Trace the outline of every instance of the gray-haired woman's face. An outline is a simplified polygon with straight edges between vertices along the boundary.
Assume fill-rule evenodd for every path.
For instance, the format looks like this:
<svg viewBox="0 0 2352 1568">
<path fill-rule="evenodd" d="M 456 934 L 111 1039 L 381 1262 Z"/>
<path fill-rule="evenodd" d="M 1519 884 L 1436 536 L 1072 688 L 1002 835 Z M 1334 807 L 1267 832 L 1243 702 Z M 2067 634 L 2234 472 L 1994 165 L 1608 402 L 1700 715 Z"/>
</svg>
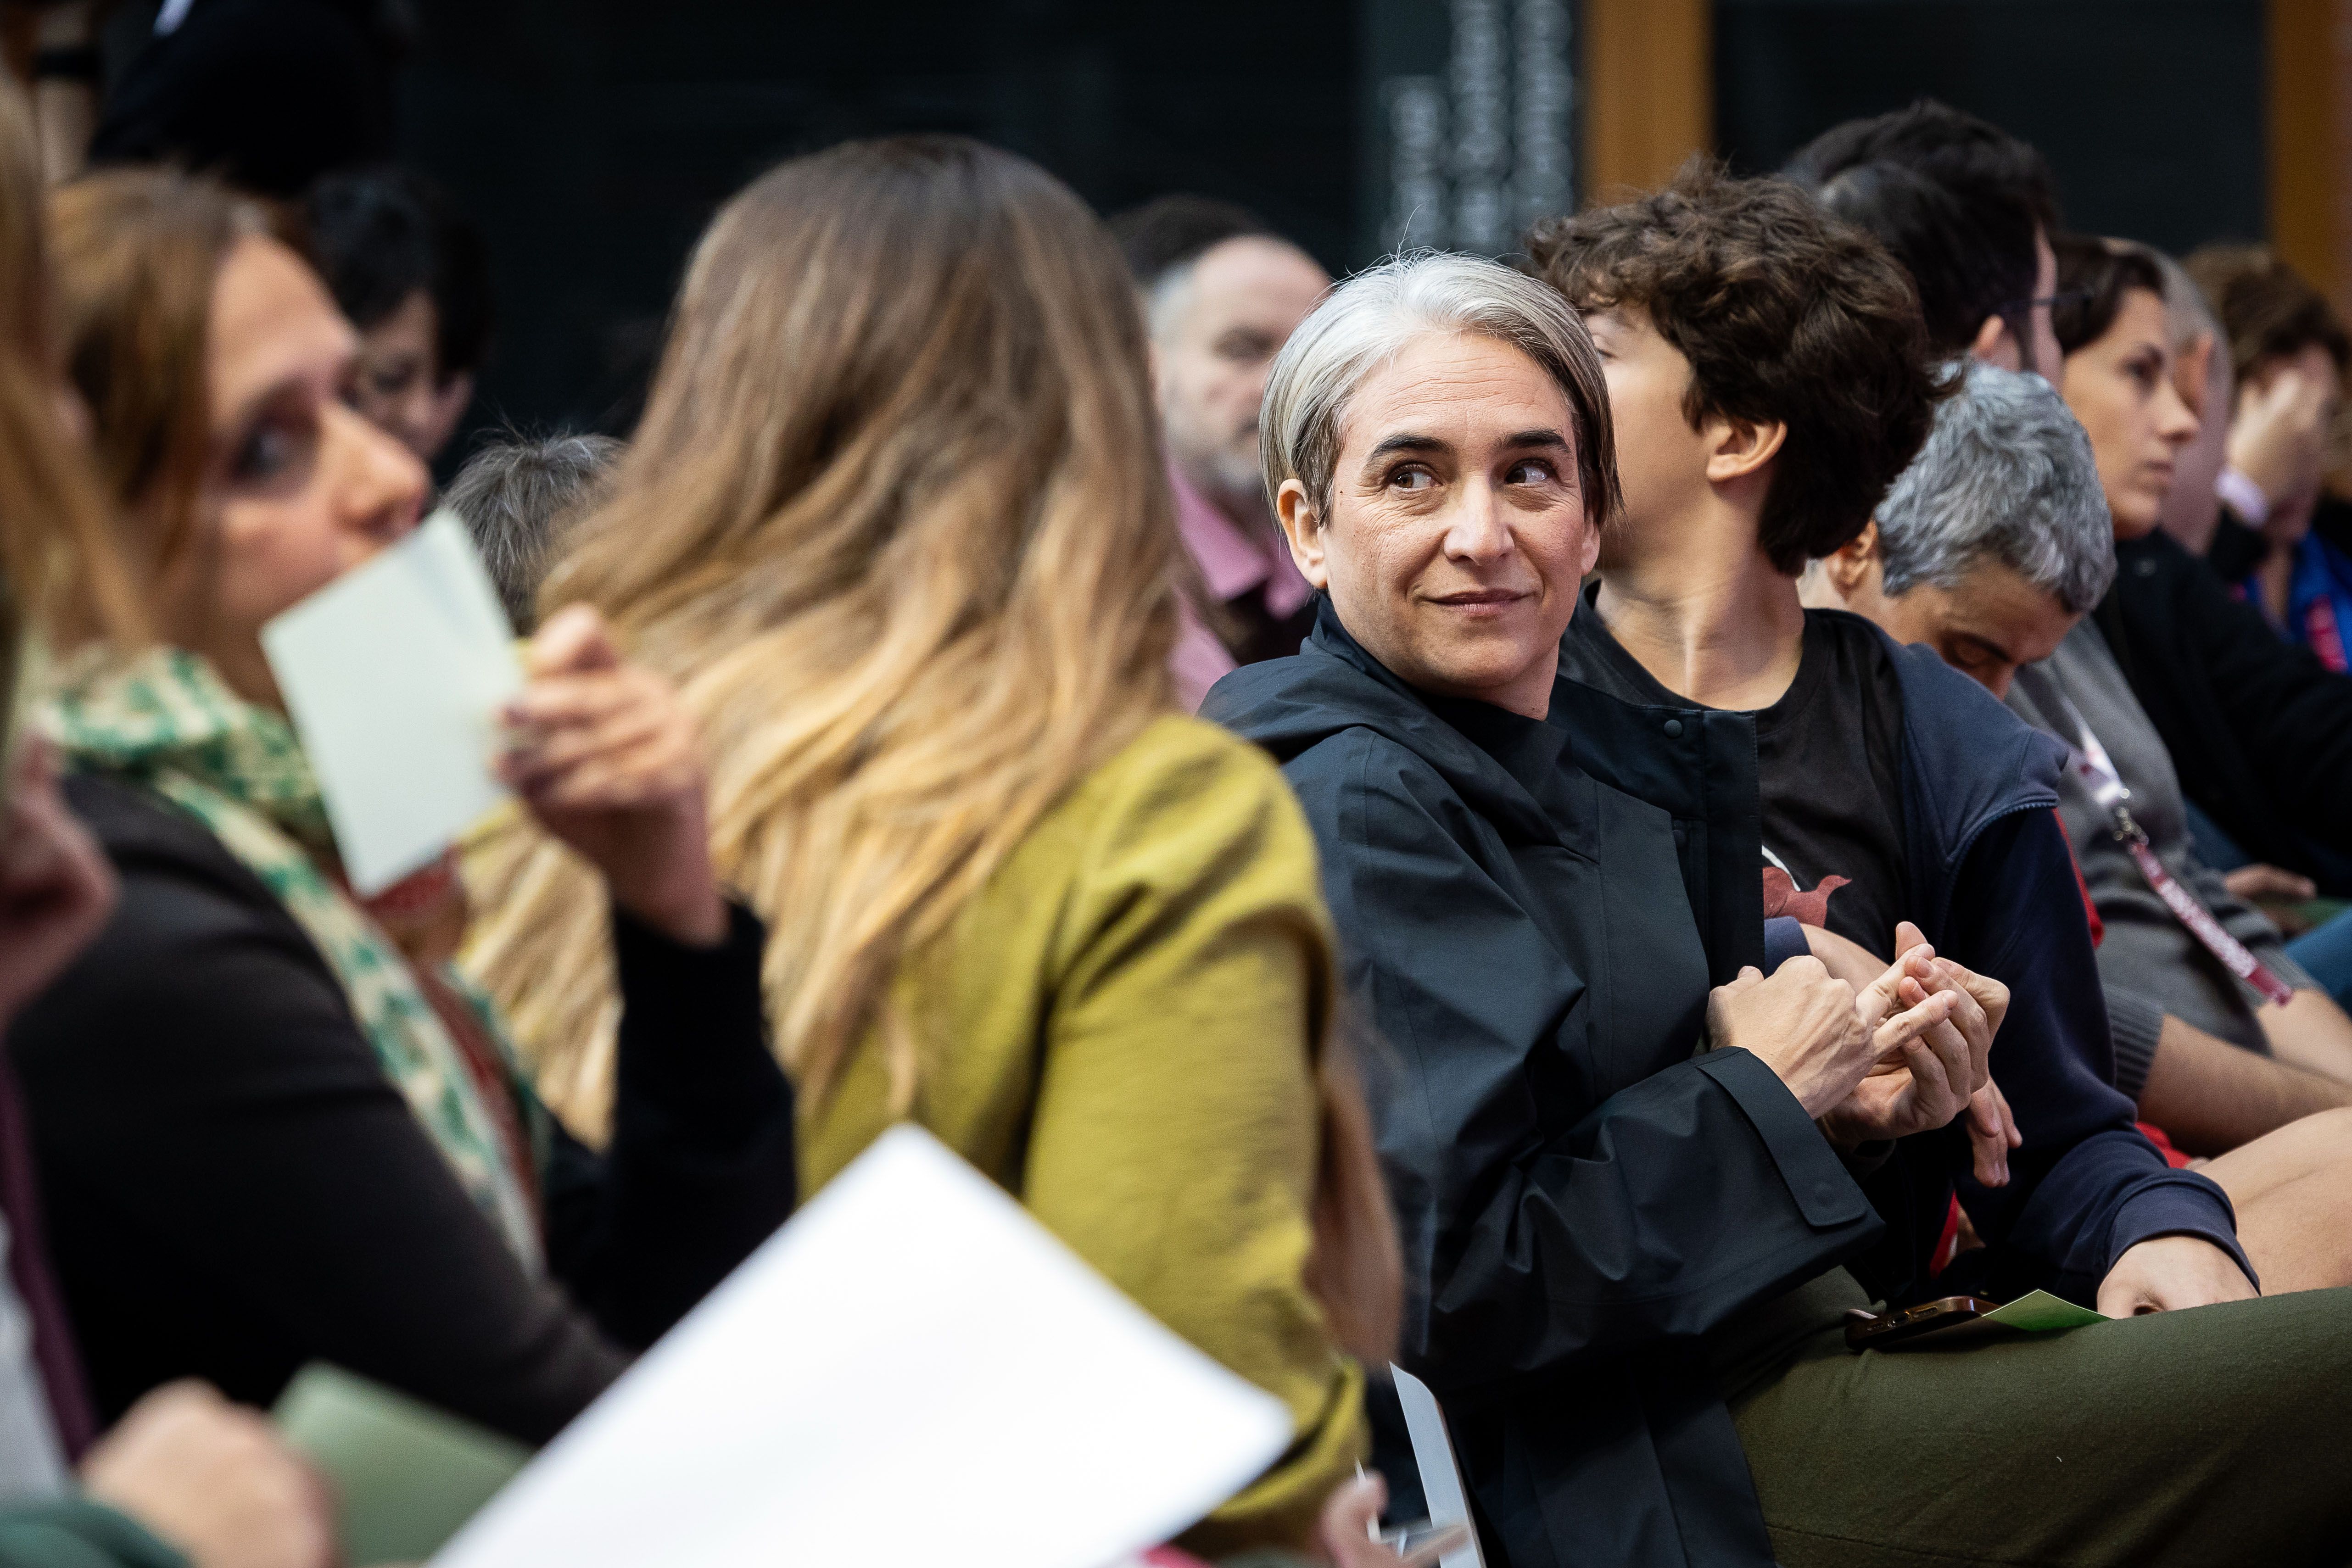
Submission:
<svg viewBox="0 0 2352 1568">
<path fill-rule="evenodd" d="M 1420 339 L 1357 388 L 1341 418 L 1328 517 L 1318 517 L 1300 482 L 1286 482 L 1276 502 L 1297 561 L 1308 580 L 1329 593 L 1341 622 L 1367 650 L 1407 683 L 1435 694 L 1478 698 L 1537 717 L 1547 712 L 1559 643 L 1599 545 L 1578 486 L 1574 423 L 1566 396 L 1539 365 L 1515 348 L 1477 335 L 1436 333 Z"/>
</svg>

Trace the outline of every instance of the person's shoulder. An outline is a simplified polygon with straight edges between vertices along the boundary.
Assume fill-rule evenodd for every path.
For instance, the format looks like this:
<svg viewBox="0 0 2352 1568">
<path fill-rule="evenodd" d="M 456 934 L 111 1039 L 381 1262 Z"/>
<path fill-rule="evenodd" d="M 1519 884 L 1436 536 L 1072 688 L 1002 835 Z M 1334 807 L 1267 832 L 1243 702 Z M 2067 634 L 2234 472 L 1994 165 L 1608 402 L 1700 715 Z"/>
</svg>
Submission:
<svg viewBox="0 0 2352 1568">
<path fill-rule="evenodd" d="M 989 892 L 997 907 L 1055 911 L 1055 944 L 1076 952 L 1101 930 L 1122 928 L 1151 908 L 1184 925 L 1238 909 L 1275 909 L 1318 929 L 1324 925 L 1316 840 L 1281 771 L 1263 751 L 1215 726 L 1186 715 L 1159 716 L 1085 777 L 1034 829 Z"/>
<path fill-rule="evenodd" d="M 108 925 L 60 979 L 16 1020 L 9 1043 L 31 1079 L 46 1082 L 113 1073 L 139 1064 L 130 1076 L 159 1093 L 182 1090 L 195 1080 L 298 1061 L 310 1070 L 327 1068 L 341 1082 L 366 1083 L 373 1061 L 354 1030 L 348 1001 L 316 946 L 262 882 L 195 820 L 134 785 L 90 775 L 68 775 L 64 786 L 68 803 L 91 828 L 116 871 L 121 891 Z"/>
<path fill-rule="evenodd" d="M 1211 722 L 1170 712 L 1155 717 L 1086 774 L 1039 822 L 1022 855 L 1034 875 L 1084 874 L 1140 856 L 1154 862 L 1159 874 L 1182 875 L 1184 865 L 1214 858 L 1239 840 L 1305 840 L 1305 826 L 1280 768 L 1264 751 Z"/>
<path fill-rule="evenodd" d="M 62 781 L 66 801 L 95 836 L 116 873 L 120 889 L 114 915 L 61 987 L 95 982 L 97 992 L 125 1004 L 181 990 L 209 995 L 216 991 L 210 979 L 225 958 L 263 956 L 273 964 L 302 969 L 317 979 L 329 979 L 324 960 L 289 913 L 255 873 L 237 859 L 202 822 L 142 788 L 101 775 L 72 773 Z"/>
<path fill-rule="evenodd" d="M 197 819 L 142 787 L 102 774 L 72 771 L 61 781 L 65 800 L 109 857 L 122 885 L 122 906 L 132 914 L 158 897 L 187 915 L 209 910 L 217 921 L 283 911 L 266 885 Z"/>
<path fill-rule="evenodd" d="M 1187 714 L 1168 713 L 1157 716 L 1087 775 L 1081 790 L 1101 800 L 1154 800 L 1170 797 L 1193 799 L 1211 796 L 1259 796 L 1282 790 L 1280 769 L 1265 751 L 1219 725 Z"/>
<path fill-rule="evenodd" d="M 1805 612 L 1806 634 L 1811 641 L 1852 658 L 1868 669 L 1892 668 L 1902 645 L 1874 622 L 1857 613 L 1841 609 L 1808 607 Z"/>
</svg>

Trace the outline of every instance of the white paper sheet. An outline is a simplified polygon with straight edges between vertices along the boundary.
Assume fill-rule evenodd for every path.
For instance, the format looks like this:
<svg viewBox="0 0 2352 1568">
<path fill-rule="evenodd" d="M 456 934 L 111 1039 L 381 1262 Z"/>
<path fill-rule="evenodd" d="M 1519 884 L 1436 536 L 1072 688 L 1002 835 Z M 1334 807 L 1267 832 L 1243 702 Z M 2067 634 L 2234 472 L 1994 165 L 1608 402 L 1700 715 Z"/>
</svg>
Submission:
<svg viewBox="0 0 2352 1568">
<path fill-rule="evenodd" d="M 1005 1196 L 922 1131 L 905 1125 L 886 1134 L 583 1416 L 435 1559 L 435 1568 L 724 1568 L 785 1563 L 894 1568 L 1094 1568 L 1178 1532 L 1255 1477 L 1291 1440 L 1286 1409 L 1179 1339 L 1087 1268 Z"/>
<path fill-rule="evenodd" d="M 318 778 L 347 876 L 356 891 L 367 896 L 428 863 L 507 794 L 491 773 L 498 706 L 523 685 L 511 630 L 462 522 L 446 508 L 436 512 L 407 538 L 272 620 L 262 630 L 263 648 Z"/>
<path fill-rule="evenodd" d="M 1469 1521 L 1470 1516 L 1464 1485 L 1443 1413 L 1432 1391 L 1418 1378 L 1391 1364 L 1391 1372 L 1407 1427 L 1430 1521 L 1439 1526 Z M 1474 1533 L 1464 1544 L 1440 1557 L 1439 1568 L 1484 1568 L 1483 1554 Z"/>
</svg>

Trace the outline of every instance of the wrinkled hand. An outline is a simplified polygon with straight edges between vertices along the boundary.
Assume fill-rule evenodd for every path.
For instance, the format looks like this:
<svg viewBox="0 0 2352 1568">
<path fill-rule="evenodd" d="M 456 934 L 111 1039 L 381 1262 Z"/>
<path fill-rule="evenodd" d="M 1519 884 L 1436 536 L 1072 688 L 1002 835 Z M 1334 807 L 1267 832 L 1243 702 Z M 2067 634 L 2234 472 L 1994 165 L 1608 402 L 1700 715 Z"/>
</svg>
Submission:
<svg viewBox="0 0 2352 1568">
<path fill-rule="evenodd" d="M 0 1028 L 58 977 L 104 925 L 115 904 L 117 885 L 110 863 L 65 803 L 58 786 L 53 753 L 46 739 L 27 735 L 23 742 L 0 826 Z"/>
<path fill-rule="evenodd" d="M 2100 1285 L 2095 1308 L 2109 1317 L 2118 1318 L 2254 1298 L 2259 1292 L 2229 1253 L 2200 1237 L 2179 1235 L 2153 1238 L 2127 1249 Z"/>
<path fill-rule="evenodd" d="M 2316 884 L 2308 878 L 2269 864 L 2252 863 L 2224 873 L 2224 884 L 2231 894 L 2243 901 L 2273 900 L 2289 903 L 2303 903 L 2317 896 Z"/>
<path fill-rule="evenodd" d="M 2270 502 L 2273 515 L 2265 530 L 2306 522 L 2324 477 L 2328 434 L 2326 415 L 2332 387 L 2289 366 L 2280 369 L 2265 382 L 2248 385 L 2242 393 L 2227 441 L 2227 461 L 2259 486 Z"/>
<path fill-rule="evenodd" d="M 328 1568 L 335 1554 L 331 1509 L 322 1484 L 258 1414 L 233 1406 L 205 1384 L 184 1381 L 165 1385 L 142 1398 L 84 1459 L 80 1472 L 87 1494 L 130 1515 L 189 1557 L 194 1568 Z"/>
<path fill-rule="evenodd" d="M 1379 1516 L 1387 1500 L 1384 1481 L 1375 1471 L 1342 1485 L 1329 1497 L 1319 1519 L 1318 1542 L 1326 1558 L 1337 1568 L 1426 1568 L 1459 1542 L 1433 1541 L 1408 1555 L 1402 1555 L 1375 1538 Z"/>
<path fill-rule="evenodd" d="M 1755 967 L 1744 967 L 1733 981 L 1710 992 L 1707 1019 L 1709 1038 L 1717 1049 L 1746 1049 L 1771 1068 L 1812 1118 L 1845 1099 L 1868 1071 L 1878 1052 L 1855 1010 L 1853 988 L 1831 975 L 1818 959 L 1802 956 L 1787 961 L 1768 980 Z"/>
<path fill-rule="evenodd" d="M 603 619 L 585 606 L 571 606 L 552 618 L 532 642 L 526 660 L 531 681 L 506 708 L 507 747 L 497 767 L 548 831 L 595 865 L 621 909 L 682 943 L 708 946 L 724 937 L 728 915 L 709 862 L 704 772 L 692 723 L 674 689 L 658 675 L 624 662 Z"/>
</svg>

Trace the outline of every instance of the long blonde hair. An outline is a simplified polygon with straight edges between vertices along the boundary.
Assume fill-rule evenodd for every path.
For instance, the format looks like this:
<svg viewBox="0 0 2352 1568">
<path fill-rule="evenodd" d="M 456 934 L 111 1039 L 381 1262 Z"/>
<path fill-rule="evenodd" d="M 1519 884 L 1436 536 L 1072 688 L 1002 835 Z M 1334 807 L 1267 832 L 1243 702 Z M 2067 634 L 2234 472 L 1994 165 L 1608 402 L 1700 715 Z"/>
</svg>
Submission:
<svg viewBox="0 0 2352 1568">
<path fill-rule="evenodd" d="M 909 138 L 844 146 L 780 166 L 730 202 L 696 250 L 647 410 L 605 504 L 588 518 L 541 597 L 544 610 L 579 600 L 600 607 L 643 660 L 680 683 L 713 756 L 713 848 L 719 867 L 771 923 L 766 986 L 779 1050 L 809 1097 L 821 1101 L 851 1046 L 873 1022 L 899 956 L 940 932 L 1060 795 L 1168 707 L 1175 534 L 1161 474 L 1142 328 L 1118 252 L 1070 192 L 1026 162 L 961 139 Z M 559 1095 L 606 988 L 597 902 L 544 862 L 524 868 L 478 951 L 495 989 L 511 994 Z M 904 1030 L 885 1028 L 902 1083 L 913 1071 Z"/>
<path fill-rule="evenodd" d="M 579 601 L 599 607 L 642 660 L 678 682 L 709 747 L 716 863 L 770 924 L 763 979 L 777 1046 L 806 1101 L 821 1103 L 856 1043 L 877 1031 L 903 1105 L 915 1082 L 917 1043 L 885 999 L 900 958 L 941 935 L 1058 798 L 1172 706 L 1166 664 L 1177 629 L 1177 544 L 1134 289 L 1109 235 L 1068 190 L 1027 162 L 962 139 L 923 136 L 848 145 L 782 164 L 730 202 L 697 248 L 646 415 L 604 504 L 584 522 L 541 597 L 542 612 Z M 517 832 L 493 862 L 473 959 L 533 1051 L 550 1097 L 579 1121 L 600 1121 L 610 1082 L 614 1009 L 602 898 L 564 851 Z M 1309 1280 L 1343 1344 L 1374 1357 L 1392 1343 L 1399 1302 L 1397 1251 L 1365 1108 L 1343 1045 L 1316 1040 L 1322 1113 Z"/>
</svg>

